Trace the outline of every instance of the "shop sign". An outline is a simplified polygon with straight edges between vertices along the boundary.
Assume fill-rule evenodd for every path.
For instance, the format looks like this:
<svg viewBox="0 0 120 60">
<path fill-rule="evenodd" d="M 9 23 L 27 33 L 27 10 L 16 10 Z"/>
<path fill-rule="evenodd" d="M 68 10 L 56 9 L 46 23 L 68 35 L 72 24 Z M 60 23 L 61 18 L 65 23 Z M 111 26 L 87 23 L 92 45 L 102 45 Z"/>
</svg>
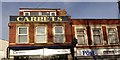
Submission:
<svg viewBox="0 0 120 60">
<path fill-rule="evenodd" d="M 63 22 L 68 21 L 68 16 L 10 16 L 10 21 L 23 22 Z"/>
<path fill-rule="evenodd" d="M 116 55 L 120 54 L 120 49 L 79 49 L 81 50 L 77 50 L 76 56 L 88 56 L 101 55 Z"/>
<path fill-rule="evenodd" d="M 20 50 L 18 51 L 10 50 L 10 55 L 15 55 L 13 56 L 18 55 L 44 55 L 45 56 L 59 54 L 70 54 L 70 49 L 48 49 L 44 48 L 44 49 L 30 50 Z"/>
</svg>

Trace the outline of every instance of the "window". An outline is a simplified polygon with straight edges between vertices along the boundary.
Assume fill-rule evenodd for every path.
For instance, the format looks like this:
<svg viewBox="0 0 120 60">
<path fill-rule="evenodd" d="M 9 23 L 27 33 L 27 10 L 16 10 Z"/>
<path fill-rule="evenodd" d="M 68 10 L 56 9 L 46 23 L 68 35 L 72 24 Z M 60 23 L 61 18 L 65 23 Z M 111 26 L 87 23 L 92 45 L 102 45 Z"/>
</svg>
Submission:
<svg viewBox="0 0 120 60">
<path fill-rule="evenodd" d="M 46 43 L 47 41 L 47 40 L 46 27 L 47 26 L 37 26 L 36 29 L 36 43 Z"/>
<path fill-rule="evenodd" d="M 118 43 L 117 32 L 115 28 L 108 28 L 108 39 L 110 44 L 114 44 Z"/>
<path fill-rule="evenodd" d="M 57 43 L 64 43 L 64 27 L 62 26 L 54 26 L 54 42 Z"/>
<path fill-rule="evenodd" d="M 56 12 L 50 12 L 50 16 L 56 16 Z"/>
<path fill-rule="evenodd" d="M 28 27 L 18 27 L 18 43 L 28 43 Z"/>
<path fill-rule="evenodd" d="M 39 16 L 39 12 L 30 12 L 30 15 L 33 16 Z"/>
<path fill-rule="evenodd" d="M 48 12 L 42 12 L 42 16 L 49 16 L 51 14 Z"/>
<path fill-rule="evenodd" d="M 30 16 L 30 12 L 24 12 L 24 16 Z"/>
<path fill-rule="evenodd" d="M 94 45 L 98 45 L 102 43 L 101 39 L 102 41 L 101 36 L 101 28 L 94 28 L 92 29 L 93 35 L 93 37 Z"/>
<path fill-rule="evenodd" d="M 76 37 L 78 41 L 78 45 L 87 45 L 87 36 L 86 32 L 84 28 L 76 28 L 76 32 L 75 30 L 76 34 Z"/>
</svg>

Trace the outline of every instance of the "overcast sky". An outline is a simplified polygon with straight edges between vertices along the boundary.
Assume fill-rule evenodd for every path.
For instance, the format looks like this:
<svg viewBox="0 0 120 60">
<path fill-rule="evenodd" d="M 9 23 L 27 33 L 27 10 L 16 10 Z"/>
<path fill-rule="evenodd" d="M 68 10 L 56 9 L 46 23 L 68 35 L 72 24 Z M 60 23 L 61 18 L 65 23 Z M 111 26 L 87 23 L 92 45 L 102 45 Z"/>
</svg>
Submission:
<svg viewBox="0 0 120 60">
<path fill-rule="evenodd" d="M 95 1 L 93 2 L 82 2 L 84 1 L 88 1 L 86 0 L 81 0 L 81 2 L 75 2 L 77 3 L 73 2 L 75 3 L 71 2 L 56 2 L 58 3 L 52 2 L 5 2 L 8 0 L 4 0 L 2 3 L 2 27 L 1 26 L 0 24 L 0 28 L 2 28 L 2 31 L 0 30 L 2 33 L 2 39 L 8 40 L 8 30 L 9 16 L 12 15 L 18 15 L 19 8 L 22 7 L 26 7 L 41 8 L 57 8 L 66 9 L 68 14 L 69 15 L 73 18 L 84 19 L 92 19 L 90 18 L 99 19 L 117 19 L 118 17 L 118 6 L 116 1 L 118 0 L 99 0 L 102 1 L 106 1 L 108 2 L 94 2 L 96 1 L 97 0 L 92 0 L 90 1 Z M 0 36 L 1 38 L 1 34 Z"/>
<path fill-rule="evenodd" d="M 29 2 L 117 2 L 119 0 L 29 0 Z M 2 2 L 28 2 L 28 0 L 2 0 Z"/>
<path fill-rule="evenodd" d="M 2 5 L 0 0 L 0 39 L 2 39 Z"/>
</svg>

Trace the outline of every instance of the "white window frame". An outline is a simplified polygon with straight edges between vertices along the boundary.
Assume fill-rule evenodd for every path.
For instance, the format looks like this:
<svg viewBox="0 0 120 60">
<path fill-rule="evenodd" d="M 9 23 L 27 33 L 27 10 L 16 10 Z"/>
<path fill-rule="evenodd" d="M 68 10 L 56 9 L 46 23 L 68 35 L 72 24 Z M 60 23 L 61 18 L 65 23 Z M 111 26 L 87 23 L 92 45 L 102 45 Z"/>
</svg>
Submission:
<svg viewBox="0 0 120 60">
<path fill-rule="evenodd" d="M 54 13 L 56 17 L 56 12 L 50 12 L 50 16 L 52 16 L 52 13 Z"/>
<path fill-rule="evenodd" d="M 108 35 L 109 34 L 108 31 L 109 28 L 114 28 L 115 30 L 116 36 L 118 37 L 116 37 L 118 42 L 119 42 L 118 33 L 117 26 L 115 25 L 116 26 L 111 25 L 113 26 L 109 25 L 109 27 L 107 24 L 106 28 L 107 36 L 108 44 L 110 44 L 109 38 Z M 120 43 L 116 43 L 114 44 L 118 44 Z"/>
<path fill-rule="evenodd" d="M 45 25 L 37 25 L 39 26 L 36 26 L 35 31 L 35 43 L 47 43 L 47 26 Z M 44 41 L 46 42 L 37 42 L 36 40 L 36 36 L 38 35 L 45 35 L 46 40 Z M 45 26 L 45 34 L 37 34 L 37 28 L 38 27 L 40 26 Z"/>
<path fill-rule="evenodd" d="M 41 12 L 41 16 L 46 16 L 48 15 L 42 15 L 43 12 Z M 47 12 L 45 13 L 49 13 L 48 17 L 49 15 L 50 17 L 50 12 Z"/>
<path fill-rule="evenodd" d="M 42 16 L 42 12 L 39 12 L 39 16 Z"/>
<path fill-rule="evenodd" d="M 77 36 L 77 32 L 76 29 L 84 29 L 84 36 L 85 42 L 84 43 L 86 44 L 76 44 L 79 45 L 88 45 L 88 40 L 86 28 L 83 26 L 76 26 L 74 32 L 75 30 L 75 36 L 78 40 Z"/>
<path fill-rule="evenodd" d="M 30 16 L 30 12 L 25 12 L 24 11 L 24 16 L 27 16 L 25 14 L 28 13 L 28 16 Z"/>
<path fill-rule="evenodd" d="M 103 34 L 102 26 L 98 25 L 91 25 L 91 31 L 92 41 L 92 45 L 95 45 L 94 42 L 93 33 L 93 29 L 96 29 L 94 28 L 102 30 L 100 31 L 100 35 L 101 43 L 96 45 L 102 45 L 104 44 L 103 41 L 104 43 Z"/>
<path fill-rule="evenodd" d="M 65 41 L 65 27 L 63 26 L 54 26 L 53 29 L 53 39 L 54 41 L 52 42 L 56 43 L 60 43 L 62 42 L 55 42 L 55 35 L 56 35 L 55 31 L 55 27 L 62 27 L 63 33 L 62 32 L 63 36 L 63 42 L 61 43 L 64 43 Z M 58 35 L 62 33 L 57 33 Z"/>
<path fill-rule="evenodd" d="M 29 33 L 28 35 L 29 31 L 27 26 L 18 26 L 20 27 L 16 27 L 18 28 L 17 31 L 18 31 L 17 36 L 17 43 L 20 44 L 24 44 L 29 43 Z M 20 43 L 19 40 L 19 36 L 22 35 L 27 35 L 27 42 L 24 42 Z M 19 34 L 19 28 L 27 28 L 27 34 Z"/>
<path fill-rule="evenodd" d="M 31 11 L 30 13 L 30 16 L 34 16 L 36 15 L 31 15 Z M 39 17 L 39 12 L 37 12 L 38 14 Z"/>
</svg>

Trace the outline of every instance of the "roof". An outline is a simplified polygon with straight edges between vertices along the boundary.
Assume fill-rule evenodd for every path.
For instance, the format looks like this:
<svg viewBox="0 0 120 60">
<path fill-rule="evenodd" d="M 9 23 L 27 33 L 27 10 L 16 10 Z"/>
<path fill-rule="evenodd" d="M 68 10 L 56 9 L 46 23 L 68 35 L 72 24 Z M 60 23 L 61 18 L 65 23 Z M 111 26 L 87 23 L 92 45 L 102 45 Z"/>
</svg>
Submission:
<svg viewBox="0 0 120 60">
<path fill-rule="evenodd" d="M 20 10 L 60 10 L 60 8 L 20 8 Z"/>
</svg>

